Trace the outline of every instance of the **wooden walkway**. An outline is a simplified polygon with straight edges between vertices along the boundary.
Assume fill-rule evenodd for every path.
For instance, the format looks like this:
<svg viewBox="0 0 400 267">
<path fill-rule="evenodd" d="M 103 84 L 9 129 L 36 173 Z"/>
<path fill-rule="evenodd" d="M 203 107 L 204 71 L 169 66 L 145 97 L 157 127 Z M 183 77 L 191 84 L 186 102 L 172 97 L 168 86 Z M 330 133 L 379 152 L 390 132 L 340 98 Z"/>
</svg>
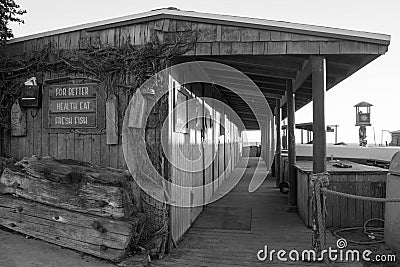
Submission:
<svg viewBox="0 0 400 267">
<path fill-rule="evenodd" d="M 165 258 L 152 263 L 152 266 L 273 266 L 323 266 L 325 265 L 306 262 L 280 262 L 275 258 L 273 262 L 266 261 L 262 262 L 257 259 L 257 252 L 267 245 L 269 250 L 273 249 L 277 251 L 281 249 L 288 251 L 292 249 L 302 250 L 311 248 L 311 230 L 305 227 L 298 214 L 286 212 L 288 206 L 287 195 L 283 195 L 275 187 L 275 182 L 269 177 L 255 193 L 248 193 L 248 186 L 258 160 L 252 157 L 244 176 L 232 191 L 216 202 L 209 204 L 178 244 L 178 248 L 174 249 L 172 253 Z M 328 244 L 335 245 L 335 239 L 331 236 L 327 237 Z"/>
</svg>

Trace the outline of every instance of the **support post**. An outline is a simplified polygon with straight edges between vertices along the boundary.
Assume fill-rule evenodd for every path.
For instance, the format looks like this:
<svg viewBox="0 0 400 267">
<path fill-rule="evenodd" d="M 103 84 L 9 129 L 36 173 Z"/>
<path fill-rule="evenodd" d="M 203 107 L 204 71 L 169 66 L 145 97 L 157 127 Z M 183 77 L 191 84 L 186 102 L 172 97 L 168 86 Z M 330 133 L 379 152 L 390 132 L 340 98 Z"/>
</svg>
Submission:
<svg viewBox="0 0 400 267">
<path fill-rule="evenodd" d="M 304 142 L 303 135 L 303 129 L 301 129 L 301 144 L 305 143 Z"/>
<path fill-rule="evenodd" d="M 337 131 L 338 125 L 335 125 L 335 144 L 337 144 L 338 143 L 337 138 L 338 134 L 337 136 Z"/>
<path fill-rule="evenodd" d="M 295 169 L 294 167 L 296 159 L 295 142 L 295 101 L 293 91 L 293 83 L 290 79 L 286 81 L 287 99 L 288 121 L 288 128 L 287 126 L 288 132 L 288 168 L 290 189 L 289 192 L 289 211 L 293 212 L 297 212 L 297 183 Z"/>
<path fill-rule="evenodd" d="M 312 88 L 313 110 L 313 173 L 322 173 L 326 171 L 326 145 L 325 110 L 325 102 L 326 80 L 326 62 L 325 58 L 317 56 L 311 57 L 312 67 Z"/>
<path fill-rule="evenodd" d="M 326 242 L 325 225 L 325 220 L 324 193 L 321 192 L 321 188 L 329 183 L 329 179 L 326 173 L 326 139 L 325 116 L 325 102 L 326 80 L 326 61 L 324 57 L 316 56 L 311 56 L 312 72 L 312 88 L 313 110 L 313 176 L 318 178 L 314 182 L 313 220 L 313 244 L 314 248 L 319 253 L 324 250 Z M 323 260 L 327 260 L 325 256 Z"/>
<path fill-rule="evenodd" d="M 275 168 L 276 186 L 278 187 L 281 181 L 281 130 L 281 112 L 280 99 L 276 99 L 275 117 L 276 133 L 276 145 L 275 164 Z"/>
</svg>

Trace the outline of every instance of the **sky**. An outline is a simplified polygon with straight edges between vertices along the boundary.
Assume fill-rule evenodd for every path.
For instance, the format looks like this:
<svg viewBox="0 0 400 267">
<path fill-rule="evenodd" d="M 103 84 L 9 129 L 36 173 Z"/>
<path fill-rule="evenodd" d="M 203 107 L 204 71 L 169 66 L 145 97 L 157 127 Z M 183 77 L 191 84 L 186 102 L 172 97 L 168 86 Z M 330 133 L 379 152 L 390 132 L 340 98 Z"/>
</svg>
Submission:
<svg viewBox="0 0 400 267">
<path fill-rule="evenodd" d="M 28 13 L 23 16 L 25 24 L 10 24 L 16 37 L 107 19 L 138 13 L 165 7 L 174 7 L 184 10 L 249 17 L 308 24 L 387 34 L 391 35 L 391 42 L 388 52 L 330 90 L 326 94 L 326 125 L 338 124 L 338 142 L 358 143 L 358 129 L 355 125 L 355 110 L 354 105 L 362 101 L 368 102 L 374 105 L 371 109 L 371 118 L 372 126 L 367 127 L 367 139 L 369 144 L 381 144 L 381 137 L 384 143 L 390 140 L 390 136 L 386 131 L 400 130 L 400 87 L 396 80 L 400 72 L 400 0 L 334 0 L 329 1 L 313 0 L 298 1 L 294 0 L 249 0 L 243 1 L 203 0 L 199 1 L 185 0 L 170 0 L 160 1 L 150 0 L 142 1 L 112 0 L 70 0 L 66 1 L 44 0 L 15 0 Z M 308 104 L 296 113 L 296 123 L 312 122 L 312 104 Z M 327 133 L 327 143 L 334 143 L 334 133 Z M 297 131 L 296 136 L 296 142 L 301 142 Z M 258 134 L 251 134 L 256 138 Z"/>
</svg>

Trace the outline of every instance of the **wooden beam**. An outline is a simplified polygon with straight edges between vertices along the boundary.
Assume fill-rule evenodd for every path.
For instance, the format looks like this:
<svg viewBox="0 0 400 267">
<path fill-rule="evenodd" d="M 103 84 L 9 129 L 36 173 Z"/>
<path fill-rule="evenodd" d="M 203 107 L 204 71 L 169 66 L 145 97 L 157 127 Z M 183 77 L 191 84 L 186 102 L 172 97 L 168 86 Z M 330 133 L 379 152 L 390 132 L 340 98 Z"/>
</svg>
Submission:
<svg viewBox="0 0 400 267">
<path fill-rule="evenodd" d="M 266 98 L 264 101 L 262 99 L 250 96 L 244 96 L 244 98 L 242 98 L 233 94 L 228 94 L 225 94 L 225 98 L 227 98 L 229 100 L 234 100 L 244 104 L 247 103 L 245 104 L 252 105 L 250 104 L 260 105 L 264 106 L 266 102 L 267 103 L 271 102 L 274 100 L 269 100 L 269 102 Z"/>
<path fill-rule="evenodd" d="M 322 173 L 326 171 L 326 139 L 325 116 L 325 102 L 326 80 L 326 60 L 324 57 L 316 56 L 311 56 L 312 70 L 313 96 L 313 163 L 313 173 Z"/>
<path fill-rule="evenodd" d="M 200 57 L 196 57 L 196 60 L 204 60 L 223 63 L 229 65 L 243 66 L 259 68 L 275 68 L 291 70 L 301 70 L 302 66 L 302 62 L 303 58 L 296 57 L 292 56 L 264 56 L 266 57 L 258 56 L 252 56 L 248 55 L 244 56 L 240 56 L 234 55 L 236 56 L 218 56 L 206 57 L 208 56 Z"/>
<path fill-rule="evenodd" d="M 312 92 L 310 93 L 306 92 L 308 93 L 304 92 L 305 93 L 301 92 L 302 93 L 296 92 L 298 93 L 295 93 L 296 100 L 306 100 L 310 101 L 312 98 Z"/>
<path fill-rule="evenodd" d="M 247 124 L 249 125 L 245 125 L 245 129 L 248 130 L 259 130 L 260 129 L 258 125 L 254 124 Z"/>
<path fill-rule="evenodd" d="M 253 105 L 253 110 L 249 107 L 248 105 L 241 101 L 238 101 L 234 99 L 229 99 L 227 104 L 232 107 L 233 110 L 242 109 L 253 112 L 253 111 L 257 113 L 258 114 L 266 114 L 264 113 L 266 109 L 265 106 L 261 105 Z"/>
<path fill-rule="evenodd" d="M 228 102 L 233 103 L 233 102 L 244 107 L 250 107 L 251 106 L 255 108 L 259 108 L 264 111 L 266 110 L 266 102 L 270 107 L 271 105 L 275 106 L 275 101 L 274 99 L 268 100 L 265 102 L 261 102 L 250 100 L 246 102 L 239 98 L 232 97 L 226 96 L 226 100 L 227 98 Z M 234 106 L 233 108 L 235 108 Z"/>
<path fill-rule="evenodd" d="M 268 87 L 258 86 L 259 89 L 264 93 L 279 94 L 283 96 L 285 93 L 285 91 L 284 90 Z"/>
<path fill-rule="evenodd" d="M 256 117 L 253 115 L 248 115 L 238 112 L 237 111 L 237 115 L 241 118 L 239 119 L 245 119 L 255 121 L 257 121 Z"/>
<path fill-rule="evenodd" d="M 254 90 L 255 87 L 253 86 L 239 84 L 235 83 L 225 82 L 225 84 L 223 85 L 217 84 L 219 85 L 214 85 L 218 88 L 223 88 L 228 89 L 232 88 L 233 89 L 237 88 L 248 91 Z M 258 88 L 259 89 L 264 93 L 278 94 L 283 96 L 285 94 L 286 90 L 286 88 L 284 89 L 279 88 L 279 89 L 271 87 L 267 87 L 258 85 L 256 84 Z"/>
<path fill-rule="evenodd" d="M 228 97 L 228 102 L 231 107 L 235 110 L 237 106 L 237 108 L 249 108 L 249 110 L 253 110 L 258 114 L 262 114 L 262 111 L 266 111 L 266 109 L 265 105 L 262 105 L 257 103 L 253 103 L 250 105 L 254 108 L 252 109 L 246 104 L 244 102 L 229 98 Z"/>
<path fill-rule="evenodd" d="M 253 112 L 249 112 L 240 110 L 236 111 L 235 109 L 235 112 L 239 115 L 240 115 L 255 116 L 253 117 L 257 116 L 264 117 L 267 115 L 265 114 L 260 114 L 258 113 L 254 114 Z"/>
<path fill-rule="evenodd" d="M 311 101 L 312 97 L 312 93 L 303 93 L 296 92 L 295 95 L 296 103 L 301 103 L 305 102 L 309 103 Z M 281 107 L 285 106 L 285 105 L 287 102 L 287 95 L 285 94 L 282 98 L 281 103 Z"/>
<path fill-rule="evenodd" d="M 282 70 L 278 69 L 279 70 L 265 68 L 265 69 L 262 70 L 262 73 L 259 72 L 261 72 L 259 69 L 251 67 L 245 67 L 250 70 L 246 71 L 244 71 L 242 72 L 249 76 L 254 76 L 269 77 L 286 79 L 295 77 L 296 73 L 293 71 L 286 70 Z"/>
<path fill-rule="evenodd" d="M 297 207 L 297 183 L 295 170 L 294 166 L 296 161 L 295 140 L 295 103 L 293 91 L 293 80 L 287 80 L 287 96 L 288 118 L 288 156 L 289 182 L 290 186 L 289 195 L 289 211 L 296 211 Z"/>
<path fill-rule="evenodd" d="M 231 76 L 228 74 L 223 75 L 217 74 L 211 74 L 210 72 L 209 77 L 214 80 L 223 83 L 234 83 L 240 86 L 250 86 L 251 84 L 248 78 L 236 76 Z M 266 85 L 268 87 L 276 87 L 282 89 L 280 90 L 285 90 L 285 79 L 278 79 L 270 78 L 265 80 L 257 79 L 252 79 L 255 77 L 249 77 L 256 85 L 262 84 Z"/>
<path fill-rule="evenodd" d="M 234 75 L 235 71 L 239 71 L 244 74 L 250 77 L 251 76 L 255 77 L 268 78 L 272 78 L 270 77 L 276 78 L 287 79 L 296 77 L 296 71 L 292 70 L 286 70 L 271 68 L 259 68 L 255 67 L 241 66 L 231 65 L 232 67 L 236 69 L 236 70 L 218 68 L 210 67 L 206 67 L 204 71 L 209 72 L 223 74 Z"/>
<path fill-rule="evenodd" d="M 255 119 L 242 118 L 240 119 L 244 122 L 250 122 L 257 123 L 257 120 Z"/>
<path fill-rule="evenodd" d="M 303 65 L 301 71 L 298 71 L 296 77 L 292 82 L 293 88 L 293 93 L 296 93 L 299 89 L 303 87 L 304 88 L 303 91 L 307 88 L 304 87 L 308 85 L 305 85 L 305 84 L 308 78 L 310 77 L 311 73 L 311 64 L 310 60 L 305 60 L 303 63 Z M 283 106 L 285 104 L 287 100 L 286 97 L 284 97 L 282 103 Z"/>
<path fill-rule="evenodd" d="M 268 92 L 268 91 L 272 93 L 280 93 L 283 95 L 286 90 L 285 87 L 285 85 L 271 85 L 271 84 L 264 86 L 259 85 L 261 84 L 256 83 L 257 87 Z M 225 82 L 218 84 L 221 86 L 223 86 L 229 89 L 229 87 L 250 88 L 254 88 L 254 86 L 237 83 L 236 82 L 224 81 Z"/>
<path fill-rule="evenodd" d="M 336 65 L 358 66 L 362 64 L 362 58 L 366 56 L 362 55 L 364 56 L 358 55 L 328 55 L 327 57 L 326 55 L 326 60 L 329 65 L 333 64 Z"/>
<path fill-rule="evenodd" d="M 260 97 L 260 94 L 253 90 L 244 90 L 239 88 L 233 87 L 231 87 L 228 89 L 222 87 L 218 90 L 229 93 L 237 93 L 241 95 L 252 96 L 256 97 Z M 261 93 L 264 97 L 277 99 L 281 99 L 283 95 L 279 94 L 270 93 L 262 91 L 261 91 Z M 235 90 L 234 91 L 234 92 L 230 90 L 229 89 Z"/>
<path fill-rule="evenodd" d="M 312 86 L 308 87 L 310 88 L 306 87 L 303 86 L 297 89 L 299 90 L 296 91 L 296 95 L 298 93 L 309 94 L 311 97 L 312 93 Z"/>
<path fill-rule="evenodd" d="M 280 103 L 280 107 L 283 108 L 287 102 L 287 93 L 286 91 L 283 97 L 282 96 L 282 101 Z"/>
<path fill-rule="evenodd" d="M 267 98 L 278 99 L 282 99 L 283 96 L 280 94 L 266 92 L 262 91 L 262 94 Z"/>
<path fill-rule="evenodd" d="M 339 66 L 332 64 L 327 64 L 327 76 L 329 73 L 329 76 L 334 78 L 337 77 L 341 77 L 346 76 L 348 72 L 347 70 L 348 66 Z"/>
<path fill-rule="evenodd" d="M 281 116 L 280 99 L 276 99 L 275 114 L 276 134 L 276 145 L 275 164 L 275 168 L 276 186 L 280 186 L 279 185 L 281 181 L 280 173 L 281 173 L 280 167 L 281 161 Z"/>
<path fill-rule="evenodd" d="M 308 78 L 311 74 L 311 63 L 309 60 L 305 60 L 303 64 L 302 70 L 297 73 L 296 77 L 293 81 L 293 90 L 294 94 L 296 92 L 298 88 L 300 88 L 303 84 Z"/>
</svg>

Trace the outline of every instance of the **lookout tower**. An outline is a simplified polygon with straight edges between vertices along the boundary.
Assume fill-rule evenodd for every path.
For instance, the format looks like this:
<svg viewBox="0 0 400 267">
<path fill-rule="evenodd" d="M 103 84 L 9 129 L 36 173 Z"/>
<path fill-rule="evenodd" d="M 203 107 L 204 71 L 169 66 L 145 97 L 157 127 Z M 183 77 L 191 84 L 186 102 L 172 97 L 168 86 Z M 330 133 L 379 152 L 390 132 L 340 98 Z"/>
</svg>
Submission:
<svg viewBox="0 0 400 267">
<path fill-rule="evenodd" d="M 371 126 L 370 117 L 371 112 L 370 114 L 372 104 L 363 101 L 359 103 L 354 106 L 356 109 L 356 126 L 359 126 L 359 145 L 362 146 L 366 146 L 367 142 L 366 137 L 366 126 Z"/>
</svg>

